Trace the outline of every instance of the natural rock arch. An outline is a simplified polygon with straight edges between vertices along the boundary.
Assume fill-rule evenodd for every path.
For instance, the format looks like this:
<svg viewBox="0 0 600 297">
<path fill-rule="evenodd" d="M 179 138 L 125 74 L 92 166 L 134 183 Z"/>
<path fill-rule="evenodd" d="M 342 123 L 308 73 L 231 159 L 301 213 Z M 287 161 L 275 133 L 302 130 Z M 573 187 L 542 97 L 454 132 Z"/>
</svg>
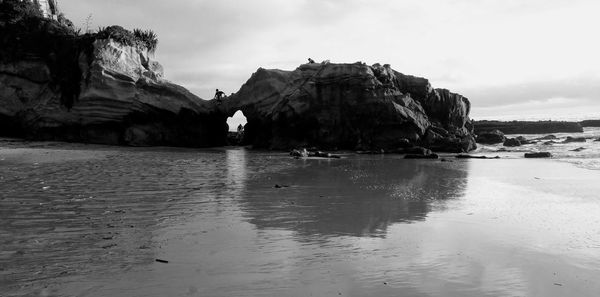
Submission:
<svg viewBox="0 0 600 297">
<path fill-rule="evenodd" d="M 246 140 L 256 147 L 274 149 L 288 149 L 296 147 L 317 147 L 325 149 L 392 150 L 407 144 L 424 146 L 438 151 L 463 152 L 476 148 L 469 117 L 470 103 L 466 97 L 441 89 L 434 89 L 427 79 L 406 75 L 395 71 L 388 65 L 367 65 L 363 63 L 345 64 L 321 63 L 303 64 L 293 71 L 258 69 L 238 92 L 229 97 L 221 108 L 229 117 L 238 110 L 242 110 L 248 121 L 245 128 Z"/>
</svg>

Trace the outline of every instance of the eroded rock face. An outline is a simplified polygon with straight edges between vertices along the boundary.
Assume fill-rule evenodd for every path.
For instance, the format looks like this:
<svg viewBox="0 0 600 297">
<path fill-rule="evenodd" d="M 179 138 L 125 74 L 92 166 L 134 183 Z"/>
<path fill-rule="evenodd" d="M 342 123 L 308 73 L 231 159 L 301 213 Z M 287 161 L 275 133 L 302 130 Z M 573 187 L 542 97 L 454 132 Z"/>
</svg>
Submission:
<svg viewBox="0 0 600 297">
<path fill-rule="evenodd" d="M 280 149 L 314 146 L 327 149 L 391 150 L 406 146 L 406 142 L 440 151 L 462 152 L 474 149 L 475 143 L 469 118 L 470 104 L 466 98 L 448 91 L 433 89 L 426 79 L 405 75 L 392 70 L 389 65 L 377 65 L 369 66 L 361 63 L 349 64 L 314 63 L 302 65 L 293 71 L 259 69 L 240 90 L 221 105 L 221 111 L 230 115 L 241 109 L 248 120 L 245 130 L 246 138 L 257 147 Z"/>
<path fill-rule="evenodd" d="M 75 65 L 63 65 L 74 68 L 70 71 L 79 75 L 58 78 L 51 70 L 47 57 L 33 56 L 18 60 L 0 63 L 0 123 L 4 126 L 1 134 L 44 140 L 59 140 L 111 144 L 139 145 L 206 146 L 224 145 L 226 138 L 226 119 L 215 112 L 213 105 L 195 96 L 182 87 L 173 84 L 163 79 L 162 67 L 150 58 L 146 52 L 135 47 L 127 46 L 106 39 L 92 41 L 91 50 L 80 50 L 75 57 Z M 69 86 L 77 91 L 65 97 L 66 88 L 61 86 Z"/>
</svg>

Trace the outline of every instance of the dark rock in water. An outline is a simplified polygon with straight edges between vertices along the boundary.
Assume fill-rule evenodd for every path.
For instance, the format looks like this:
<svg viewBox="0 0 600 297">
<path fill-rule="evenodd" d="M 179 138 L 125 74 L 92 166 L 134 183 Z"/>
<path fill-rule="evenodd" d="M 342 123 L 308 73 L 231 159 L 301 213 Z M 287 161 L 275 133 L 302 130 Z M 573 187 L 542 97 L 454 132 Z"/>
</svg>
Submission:
<svg viewBox="0 0 600 297">
<path fill-rule="evenodd" d="M 518 136 L 517 138 L 516 136 L 516 140 L 518 140 L 521 144 L 522 145 L 530 144 L 534 142 L 532 141 L 531 141 L 526 138 L 522 136 Z"/>
<path fill-rule="evenodd" d="M 536 152 L 532 153 L 525 153 L 524 157 L 527 158 L 551 158 L 552 156 L 552 154 L 548 152 Z"/>
<path fill-rule="evenodd" d="M 586 142 L 586 138 L 584 137 L 573 137 L 569 136 L 561 143 L 571 143 Z"/>
<path fill-rule="evenodd" d="M 494 157 L 480 156 L 466 155 L 460 154 L 462 155 L 456 155 L 455 158 L 460 159 L 500 159 L 500 157 L 498 156 Z"/>
<path fill-rule="evenodd" d="M 544 142 L 543 145 L 552 145 L 558 143 L 554 141 L 546 141 L 548 142 Z"/>
<path fill-rule="evenodd" d="M 241 109 L 248 121 L 245 130 L 245 136 L 256 148 L 286 149 L 297 147 L 315 146 L 326 149 L 343 149 L 365 151 L 393 150 L 399 148 L 418 145 L 432 149 L 462 152 L 476 149 L 469 114 L 471 106 L 468 99 L 443 89 L 434 89 L 427 79 L 405 75 L 395 71 L 388 65 L 376 65 L 370 66 L 360 63 L 349 64 L 313 63 L 302 65 L 293 71 L 258 69 L 237 93 L 222 102 L 221 111 L 229 116 Z"/>
<path fill-rule="evenodd" d="M 329 153 L 327 153 L 316 150 L 299 149 L 295 149 L 290 152 L 291 157 L 292 156 L 298 158 L 314 157 L 325 158 L 332 158 L 337 159 L 341 158 L 341 156 Z"/>
<path fill-rule="evenodd" d="M 551 121 L 511 121 L 507 122 L 497 121 L 474 121 L 475 135 L 487 131 L 496 130 L 500 130 L 507 134 L 533 134 L 554 133 L 558 133 L 562 132 L 567 133 L 578 133 L 583 132 L 583 128 L 579 123 L 573 122 Z"/>
<path fill-rule="evenodd" d="M 406 159 L 437 159 L 440 157 L 436 154 L 422 155 L 416 155 L 410 154 L 403 157 Z"/>
<path fill-rule="evenodd" d="M 580 152 L 584 150 L 586 150 L 586 148 L 582 147 L 578 147 L 580 148 L 577 148 L 569 151 L 576 152 Z"/>
<path fill-rule="evenodd" d="M 599 138 L 594 141 L 596 142 L 600 142 L 600 138 Z"/>
<path fill-rule="evenodd" d="M 308 157 L 309 155 L 308 151 L 306 149 L 302 149 L 298 150 L 299 149 L 295 149 L 290 152 L 290 154 L 291 156 L 296 157 Z"/>
<path fill-rule="evenodd" d="M 507 139 L 506 138 L 503 132 L 498 130 L 491 130 L 493 131 L 483 132 L 477 135 L 477 143 L 488 144 L 494 144 L 503 143 Z"/>
<path fill-rule="evenodd" d="M 540 140 L 554 140 L 558 138 L 554 135 L 547 135 L 545 136 L 537 139 Z"/>
<path fill-rule="evenodd" d="M 507 147 L 517 147 L 522 145 L 521 141 L 516 138 L 509 138 L 511 139 L 506 139 L 506 141 L 504 141 L 503 145 Z"/>
</svg>

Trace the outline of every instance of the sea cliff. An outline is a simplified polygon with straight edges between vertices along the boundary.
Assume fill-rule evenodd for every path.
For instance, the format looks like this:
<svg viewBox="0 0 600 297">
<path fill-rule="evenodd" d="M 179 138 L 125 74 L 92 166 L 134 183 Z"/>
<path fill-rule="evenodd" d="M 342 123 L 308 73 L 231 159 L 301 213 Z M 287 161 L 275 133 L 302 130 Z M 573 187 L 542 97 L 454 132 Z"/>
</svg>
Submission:
<svg viewBox="0 0 600 297">
<path fill-rule="evenodd" d="M 0 22 L 2 45 L 0 62 L 0 135 L 42 140 L 57 140 L 122 145 L 165 145 L 199 147 L 225 145 L 227 128 L 225 121 L 214 109 L 212 104 L 192 94 L 184 88 L 164 79 L 162 66 L 153 60 L 144 46 L 119 41 L 123 34 L 132 33 L 116 26 L 104 30 L 105 35 L 97 34 L 79 35 L 53 20 L 33 17 L 28 17 L 21 20 Z"/>
</svg>

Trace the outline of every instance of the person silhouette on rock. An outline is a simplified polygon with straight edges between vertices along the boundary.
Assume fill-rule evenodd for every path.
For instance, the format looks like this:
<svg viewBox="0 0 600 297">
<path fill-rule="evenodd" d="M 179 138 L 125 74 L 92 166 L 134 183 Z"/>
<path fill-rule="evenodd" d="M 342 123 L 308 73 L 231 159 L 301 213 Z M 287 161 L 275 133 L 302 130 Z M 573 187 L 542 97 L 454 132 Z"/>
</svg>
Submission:
<svg viewBox="0 0 600 297">
<path fill-rule="evenodd" d="M 225 94 L 224 92 L 219 90 L 220 89 L 216 89 L 216 92 L 214 98 L 216 100 L 220 103 L 222 100 Z"/>
</svg>

